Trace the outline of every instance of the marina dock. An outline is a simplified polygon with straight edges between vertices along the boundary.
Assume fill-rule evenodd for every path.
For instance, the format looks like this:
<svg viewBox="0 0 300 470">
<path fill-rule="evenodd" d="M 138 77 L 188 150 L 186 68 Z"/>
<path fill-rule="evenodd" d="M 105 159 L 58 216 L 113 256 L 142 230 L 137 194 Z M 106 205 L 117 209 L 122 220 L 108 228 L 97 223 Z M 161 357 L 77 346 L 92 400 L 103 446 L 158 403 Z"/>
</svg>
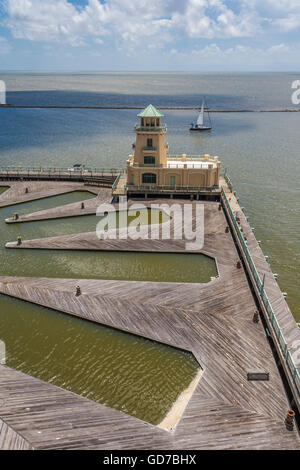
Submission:
<svg viewBox="0 0 300 470">
<path fill-rule="evenodd" d="M 203 374 L 177 426 L 169 432 L 4 366 L 0 366 L 0 448 L 13 449 L 253 449 L 300 449 L 300 441 L 297 424 L 292 431 L 286 428 L 285 417 L 289 409 L 299 410 L 299 391 L 298 387 L 300 359 L 292 363 L 300 332 L 244 214 L 228 182 L 222 179 L 220 189 L 215 193 L 216 200 L 205 200 L 206 195 L 200 192 L 198 200 L 176 199 L 176 204 L 204 205 L 205 235 L 203 249 L 192 252 L 196 257 L 198 252 L 213 257 L 217 263 L 218 277 L 207 284 L 100 280 L 0 277 L 0 293 L 124 331 L 191 352 L 202 367 Z M 186 253 L 184 240 L 146 239 L 147 225 L 140 230 L 146 236 L 138 240 L 99 240 L 94 232 L 24 241 L 18 246 L 16 242 L 9 242 L 6 248 L 15 249 L 111 250 L 116 251 Z M 25 181 L 12 181 L 10 189 L 0 195 L 0 207 L 26 201 L 87 187 L 80 182 L 46 182 L 42 190 L 36 181 L 32 182 L 31 191 L 25 194 Z M 91 188 L 96 197 L 89 200 L 83 210 L 78 203 L 47 210 L 21 217 L 19 222 L 95 213 L 97 204 L 108 201 L 112 190 Z M 248 375 L 259 371 L 268 374 L 269 380 L 248 380 Z M 252 257 L 260 278 L 264 277 L 264 285 L 258 289 L 258 280 L 253 277 Z M 267 310 L 266 295 L 273 308 L 277 324 Z M 171 204 L 172 199 L 152 199 L 151 202 Z M 172 219 L 171 234 L 181 229 Z M 253 314 L 259 309 L 259 323 L 253 323 Z M 242 234 L 232 218 L 239 216 Z M 286 355 L 282 351 L 284 346 L 280 334 L 287 344 Z M 81 290 L 81 296 L 74 295 L 78 284 Z M 239 260 L 242 268 L 236 267 Z"/>
<path fill-rule="evenodd" d="M 125 170 L 117 169 L 104 169 L 94 168 L 80 169 L 51 167 L 47 168 L 37 167 L 0 167 L 0 182 L 3 181 L 46 181 L 75 182 L 80 182 L 86 185 L 111 188 L 117 177 Z"/>
</svg>

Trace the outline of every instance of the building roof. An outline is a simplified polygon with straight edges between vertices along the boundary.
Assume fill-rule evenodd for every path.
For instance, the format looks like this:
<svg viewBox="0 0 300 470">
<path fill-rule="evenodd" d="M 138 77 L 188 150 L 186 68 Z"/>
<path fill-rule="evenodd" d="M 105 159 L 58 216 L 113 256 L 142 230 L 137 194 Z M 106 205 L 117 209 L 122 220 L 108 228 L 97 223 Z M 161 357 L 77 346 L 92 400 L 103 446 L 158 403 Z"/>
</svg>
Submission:
<svg viewBox="0 0 300 470">
<path fill-rule="evenodd" d="M 138 117 L 153 117 L 157 118 L 165 116 L 159 112 L 154 106 L 150 104 L 150 105 L 145 108 L 139 115 L 138 113 Z"/>
</svg>

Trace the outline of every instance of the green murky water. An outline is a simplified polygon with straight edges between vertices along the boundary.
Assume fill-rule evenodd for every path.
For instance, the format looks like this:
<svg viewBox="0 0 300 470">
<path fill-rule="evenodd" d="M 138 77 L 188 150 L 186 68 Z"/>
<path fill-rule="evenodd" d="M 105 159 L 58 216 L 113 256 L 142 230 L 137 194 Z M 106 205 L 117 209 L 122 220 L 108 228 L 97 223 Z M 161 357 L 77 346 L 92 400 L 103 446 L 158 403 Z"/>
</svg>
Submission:
<svg viewBox="0 0 300 470">
<path fill-rule="evenodd" d="M 186 388 L 194 377 L 199 366 L 192 355 L 170 347 L 75 318 L 60 313 L 5 297 L 0 295 L 0 323 L 1 339 L 6 344 L 6 365 L 76 393 L 154 424 L 158 424 L 165 415 L 182 390 Z"/>
<path fill-rule="evenodd" d="M 62 314 L 54 311 L 0 295 L 0 339 L 6 344 L 6 365 L 79 394 L 154 424 L 161 421 L 181 392 L 188 386 L 198 370 L 199 365 L 191 354 L 160 344 Z M 99 217 L 92 216 L 8 225 L 3 221 L 17 211 L 21 214 L 69 203 L 80 199 L 86 199 L 94 195 L 73 193 L 0 209 L 0 275 L 142 280 L 178 282 L 206 282 L 217 273 L 214 261 L 202 255 L 174 255 L 170 254 L 78 252 L 64 251 L 8 250 L 4 248 L 5 242 L 15 240 L 19 234 L 27 239 L 93 230 L 93 225 L 99 221 Z M 144 218 L 147 223 L 149 212 Z"/>
<path fill-rule="evenodd" d="M 17 211 L 22 214 L 53 207 L 53 198 L 49 198 L 0 209 L 1 224 L 0 243 L 0 251 L 1 261 L 0 275 L 19 276 L 100 279 L 111 279 L 165 282 L 208 282 L 211 276 L 217 275 L 215 262 L 208 257 L 196 254 L 185 254 L 181 255 L 162 253 L 157 254 L 145 253 L 70 251 L 34 250 L 8 250 L 4 247 L 6 242 L 16 240 L 19 234 L 23 240 L 91 231 L 95 230 L 100 217 L 94 216 L 85 216 L 45 221 L 20 223 L 7 225 L 3 221 Z M 63 203 L 72 202 L 72 198 L 78 197 L 77 193 L 55 197 L 57 205 L 62 197 Z M 134 218 L 129 216 L 128 221 L 132 222 Z M 145 213 L 144 224 L 148 223 Z M 163 216 L 160 220 L 165 221 L 167 216 Z"/>
</svg>

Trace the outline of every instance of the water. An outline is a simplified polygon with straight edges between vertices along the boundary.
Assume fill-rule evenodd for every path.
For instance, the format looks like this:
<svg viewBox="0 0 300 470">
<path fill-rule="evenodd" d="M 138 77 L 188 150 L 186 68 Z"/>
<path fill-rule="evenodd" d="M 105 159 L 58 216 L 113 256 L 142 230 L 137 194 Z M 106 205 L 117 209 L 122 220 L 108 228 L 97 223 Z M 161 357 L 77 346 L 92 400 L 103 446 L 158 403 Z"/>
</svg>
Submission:
<svg viewBox="0 0 300 470">
<path fill-rule="evenodd" d="M 6 346 L 6 365 L 76 393 L 154 424 L 158 424 L 166 414 L 172 404 L 193 379 L 199 367 L 193 355 L 160 344 L 49 310 L 11 299 L 0 295 L 0 337 Z"/>
<path fill-rule="evenodd" d="M 295 317 L 300 321 L 300 293 L 298 275 L 300 269 L 299 232 L 300 215 L 299 188 L 300 163 L 298 152 L 300 145 L 300 113 L 212 114 L 213 132 L 206 134 L 188 133 L 189 122 L 195 121 L 197 113 L 192 111 L 165 111 L 164 121 L 168 124 L 167 140 L 170 146 L 170 153 L 186 153 L 219 155 L 224 168 L 228 166 L 231 178 L 252 225 L 266 255 L 270 257 L 273 271 L 278 273 L 281 290 L 288 293 L 287 301 Z M 300 78 L 297 73 L 221 74 L 174 73 L 156 74 L 134 73 L 80 73 L 58 74 L 36 73 L 3 73 L 0 78 L 6 81 L 8 92 L 7 102 L 25 104 L 116 105 L 143 106 L 151 103 L 155 105 L 192 106 L 200 104 L 204 94 L 210 107 L 220 109 L 277 109 L 298 108 L 291 103 L 292 82 Z M 132 130 L 137 121 L 136 110 L 50 110 L 0 109 L 0 164 L 71 166 L 78 161 L 96 167 L 124 167 L 135 137 Z"/>
<path fill-rule="evenodd" d="M 300 321 L 300 292 L 298 278 L 300 267 L 299 238 L 300 218 L 299 185 L 300 163 L 298 153 L 300 145 L 300 113 L 258 114 L 212 114 L 213 132 L 206 134 L 188 133 L 189 123 L 195 120 L 197 113 L 192 111 L 166 111 L 164 120 L 168 126 L 167 140 L 170 146 L 170 153 L 183 153 L 219 155 L 224 168 L 228 166 L 231 178 L 251 223 L 266 255 L 270 257 L 273 271 L 279 273 L 279 283 L 282 290 L 288 293 L 288 303 L 296 318 Z M 193 106 L 200 103 L 204 94 L 210 107 L 221 109 L 262 109 L 291 108 L 291 83 L 300 77 L 295 74 L 32 74 L 0 74 L 7 84 L 8 92 L 7 102 L 14 104 L 127 105 L 145 105 Z M 50 110 L 0 109 L 0 165 L 38 165 L 69 166 L 79 162 L 95 167 L 124 167 L 135 137 L 132 130 L 137 120 L 135 110 Z M 23 238 L 34 238 L 59 231 L 67 221 L 46 225 L 37 223 L 6 227 L 2 219 L 22 210 L 19 206 L 0 210 L 1 226 L 1 274 L 35 276 L 96 277 L 108 279 L 144 279 L 194 282 L 200 275 L 201 263 L 192 255 L 180 256 L 180 265 L 177 258 L 167 255 L 131 255 L 129 264 L 126 254 L 95 254 L 17 251 L 3 249 L 4 242 L 16 239 L 20 231 Z M 46 322 L 47 314 L 51 320 L 47 339 L 58 326 L 59 318 L 72 322 L 70 318 L 34 307 L 26 305 L 30 318 L 29 325 L 37 321 L 35 331 L 39 336 L 39 321 Z M 19 318 L 17 310 L 26 311 L 23 303 L 1 298 L 1 314 L 6 319 Z M 42 366 L 38 372 L 54 377 L 65 374 L 51 369 L 49 363 L 43 369 L 43 353 L 25 369 L 32 374 L 40 361 Z M 65 353 L 68 344 L 81 343 L 78 326 L 73 334 L 63 335 Z M 161 361 L 151 361 L 152 388 L 156 383 L 155 367 Z M 140 404 L 141 387 L 136 394 L 132 394 L 135 405 Z M 25 358 L 21 356 L 13 365 L 20 368 Z M 22 331 L 21 327 L 12 337 L 17 343 Z M 207 274 L 212 265 L 205 268 Z M 21 342 L 15 348 L 22 349 Z M 153 392 L 145 392 L 148 398 Z M 89 338 L 86 344 L 93 344 Z"/>
<path fill-rule="evenodd" d="M 177 397 L 190 383 L 200 366 L 191 354 L 124 333 L 0 295 L 0 339 L 6 343 L 6 365 L 66 389 L 154 424 L 158 424 L 164 417 Z M 204 256 L 136 253 L 51 251 L 9 250 L 4 248 L 6 241 L 15 239 L 20 234 L 23 239 L 29 239 L 95 230 L 100 218 L 95 216 L 85 216 L 54 220 L 12 224 L 5 224 L 4 220 L 17 211 L 20 215 L 94 197 L 91 193 L 81 191 L 25 203 L 0 209 L 0 254 L 1 260 L 0 275 L 75 278 L 84 278 L 195 282 L 208 282 L 211 275 L 217 274 L 214 260 Z M 151 219 L 151 211 L 144 211 L 142 223 L 147 224 Z M 160 223 L 168 218 L 160 212 Z M 132 223 L 134 218 L 128 213 L 128 222 Z M 0 192 L 6 189 L 0 187 Z"/>
<path fill-rule="evenodd" d="M 1 260 L 0 275 L 14 276 L 49 277 L 97 279 L 109 279 L 132 280 L 163 282 L 208 282 L 211 276 L 217 276 L 215 262 L 210 258 L 202 255 L 188 254 L 183 255 L 163 253 L 156 254 L 146 253 L 105 252 L 50 250 L 9 250 L 5 248 L 6 242 L 16 240 L 19 235 L 24 240 L 91 231 L 95 231 L 100 218 L 95 216 L 83 216 L 54 220 L 9 224 L 5 224 L 4 220 L 18 211 L 19 215 L 77 201 L 81 198 L 88 199 L 89 194 L 81 192 L 58 196 L 11 206 L 0 209 L 0 252 Z M 128 216 L 128 222 L 133 223 L 134 217 Z M 164 216 L 160 217 L 161 222 L 165 221 L 168 217 Z M 143 222 L 147 223 L 149 219 L 149 213 Z"/>
</svg>

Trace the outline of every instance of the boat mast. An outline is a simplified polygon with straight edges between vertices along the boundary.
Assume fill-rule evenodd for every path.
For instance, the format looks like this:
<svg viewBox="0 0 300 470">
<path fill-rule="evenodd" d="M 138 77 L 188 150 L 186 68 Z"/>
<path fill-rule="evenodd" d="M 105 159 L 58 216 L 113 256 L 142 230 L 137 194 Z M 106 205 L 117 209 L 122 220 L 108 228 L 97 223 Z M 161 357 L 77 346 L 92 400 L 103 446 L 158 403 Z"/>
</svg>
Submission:
<svg viewBox="0 0 300 470">
<path fill-rule="evenodd" d="M 204 99 L 205 107 L 209 120 L 209 125 L 211 129 L 212 127 L 212 125 L 210 116 L 208 108 L 205 101 L 205 97 Z"/>
</svg>

